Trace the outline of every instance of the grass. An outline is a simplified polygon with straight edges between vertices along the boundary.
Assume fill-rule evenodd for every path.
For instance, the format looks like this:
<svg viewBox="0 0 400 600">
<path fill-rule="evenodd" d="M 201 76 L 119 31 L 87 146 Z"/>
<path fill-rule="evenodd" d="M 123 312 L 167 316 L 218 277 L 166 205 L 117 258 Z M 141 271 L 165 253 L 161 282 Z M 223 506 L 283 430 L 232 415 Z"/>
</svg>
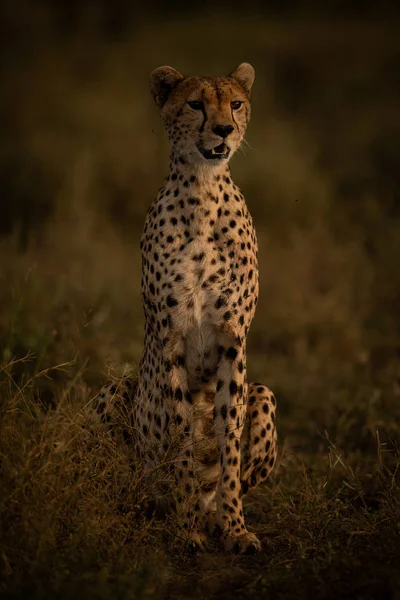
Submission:
<svg viewBox="0 0 400 600">
<path fill-rule="evenodd" d="M 238 20 L 233 14 L 231 27 L 219 28 L 211 19 L 144 23 L 139 31 L 112 42 L 95 30 L 77 32 L 74 38 L 53 36 L 51 27 L 38 21 L 4 71 L 0 115 L 6 125 L 0 148 L 1 227 L 0 258 L 0 596 L 7 598 L 228 598 L 232 597 L 396 599 L 400 593 L 400 362 L 399 297 L 400 224 L 398 206 L 399 123 L 397 69 L 399 53 L 397 37 L 389 24 Z M 105 379 L 136 368 L 142 345 L 139 238 L 145 211 L 165 173 L 168 152 L 157 114 L 148 96 L 148 71 L 167 62 L 186 72 L 226 72 L 243 59 L 255 62 L 257 77 L 246 154 L 235 159 L 232 173 L 247 197 L 259 236 L 262 287 L 259 306 L 249 339 L 249 379 L 265 381 L 278 395 L 279 462 L 272 478 L 244 501 L 248 525 L 262 538 L 263 550 L 256 558 L 226 555 L 216 544 L 207 555 L 178 553 L 167 520 L 148 516 L 151 485 L 117 443 L 85 425 L 85 409 Z M 186 51 L 195 33 L 207 25 L 211 44 L 197 60 Z M 242 47 L 230 47 L 231 29 L 240 33 Z M 218 53 L 212 42 L 218 28 Z"/>
<path fill-rule="evenodd" d="M 71 597 L 100 598 L 229 597 L 233 590 L 248 598 L 273 595 L 279 598 L 337 597 L 346 598 L 392 598 L 399 588 L 400 456 L 397 443 L 385 426 L 400 415 L 382 413 L 382 398 L 372 399 L 370 389 L 341 416 L 340 433 L 341 446 L 331 440 L 327 432 L 315 432 L 316 425 L 323 426 L 324 418 L 306 411 L 314 437 L 303 446 L 295 442 L 294 433 L 299 424 L 282 417 L 281 427 L 287 436 L 281 440 L 280 458 L 276 474 L 270 482 L 251 494 L 245 505 L 248 524 L 257 531 L 263 542 L 263 551 L 256 557 L 237 557 L 226 554 L 216 545 L 209 554 L 190 556 L 177 551 L 167 521 L 146 517 L 146 507 L 151 497 L 151 489 L 142 478 L 140 468 L 132 473 L 128 457 L 118 445 L 98 431 L 84 428 L 84 408 L 92 396 L 79 375 L 60 394 L 55 408 L 49 408 L 34 391 L 41 380 L 73 366 L 63 365 L 28 376 L 30 358 L 8 364 L 3 368 L 1 391 L 3 400 L 1 418 L 1 460 L 2 494 L 0 504 L 2 593 L 9 598 Z M 24 373 L 19 377 L 13 375 L 22 365 Z"/>
</svg>

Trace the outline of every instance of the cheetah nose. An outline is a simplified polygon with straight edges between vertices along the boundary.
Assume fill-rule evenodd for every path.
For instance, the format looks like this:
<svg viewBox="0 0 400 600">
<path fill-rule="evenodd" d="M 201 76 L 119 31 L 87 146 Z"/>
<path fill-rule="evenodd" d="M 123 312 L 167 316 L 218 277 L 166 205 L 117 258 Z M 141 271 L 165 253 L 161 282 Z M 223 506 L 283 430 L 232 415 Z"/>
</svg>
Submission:
<svg viewBox="0 0 400 600">
<path fill-rule="evenodd" d="M 231 125 L 223 125 L 219 124 L 213 127 L 213 132 L 223 138 L 225 138 L 230 134 L 231 134 L 234 129 L 235 128 Z"/>
</svg>

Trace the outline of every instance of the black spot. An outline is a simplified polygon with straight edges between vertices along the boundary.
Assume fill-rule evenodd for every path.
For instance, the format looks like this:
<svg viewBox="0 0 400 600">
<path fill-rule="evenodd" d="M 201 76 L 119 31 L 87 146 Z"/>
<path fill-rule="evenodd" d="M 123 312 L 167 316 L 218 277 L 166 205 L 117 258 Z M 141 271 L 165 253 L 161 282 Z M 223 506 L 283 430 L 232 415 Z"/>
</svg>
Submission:
<svg viewBox="0 0 400 600">
<path fill-rule="evenodd" d="M 221 410 L 220 410 L 222 418 L 225 420 L 227 416 L 227 406 L 224 404 L 221 408 Z"/>
<path fill-rule="evenodd" d="M 225 321 L 229 321 L 231 319 L 232 315 L 230 311 L 226 311 L 223 316 L 223 317 Z"/>
<path fill-rule="evenodd" d="M 227 351 L 226 353 L 226 357 L 231 360 L 233 361 L 236 359 L 238 352 L 234 347 L 230 347 Z"/>
<path fill-rule="evenodd" d="M 177 305 L 178 305 L 178 301 L 172 296 L 170 294 L 167 298 L 167 304 L 169 307 L 173 307 Z"/>
<path fill-rule="evenodd" d="M 233 379 L 230 383 L 229 387 L 230 393 L 231 395 L 235 395 L 237 392 L 238 388 L 237 384 Z"/>
<path fill-rule="evenodd" d="M 217 300 L 215 304 L 215 308 L 218 309 L 225 305 L 226 305 L 226 299 L 224 297 L 220 296 Z"/>
<path fill-rule="evenodd" d="M 217 384 L 217 389 L 216 387 L 217 392 L 221 391 L 224 385 L 224 381 L 220 379 Z"/>
</svg>

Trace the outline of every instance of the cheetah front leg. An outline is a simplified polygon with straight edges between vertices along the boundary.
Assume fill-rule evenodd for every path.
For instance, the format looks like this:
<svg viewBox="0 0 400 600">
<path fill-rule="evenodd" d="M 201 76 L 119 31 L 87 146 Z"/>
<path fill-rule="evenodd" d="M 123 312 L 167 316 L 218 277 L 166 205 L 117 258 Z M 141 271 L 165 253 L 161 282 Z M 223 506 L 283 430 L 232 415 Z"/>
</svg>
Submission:
<svg viewBox="0 0 400 600">
<path fill-rule="evenodd" d="M 261 545 L 258 539 L 254 534 L 247 531 L 244 521 L 242 505 L 241 476 L 240 478 L 241 461 L 240 442 L 246 416 L 246 407 L 247 391 L 245 357 L 245 342 L 240 342 L 236 339 L 230 340 L 233 344 L 225 343 L 219 347 L 221 356 L 217 376 L 217 390 L 215 398 L 215 406 L 214 419 L 220 455 L 220 462 L 221 466 L 216 497 L 216 521 L 222 532 L 222 539 L 227 550 L 235 550 L 241 553 L 256 551 L 260 549 Z"/>
<path fill-rule="evenodd" d="M 184 336 L 176 334 L 165 348 L 164 359 L 164 370 L 166 378 L 166 383 L 164 387 L 169 397 L 168 402 L 172 409 L 171 441 L 174 459 L 174 472 L 176 487 L 176 502 L 178 533 L 178 537 L 186 542 L 192 549 L 203 550 L 207 543 L 207 536 L 199 530 L 199 491 L 194 466 L 193 409 L 193 400 L 188 385 L 188 377 L 185 360 Z"/>
<path fill-rule="evenodd" d="M 251 383 L 247 385 L 248 393 L 245 424 L 241 434 L 240 444 L 241 458 L 240 476 L 242 497 L 246 495 L 249 490 L 259 485 L 269 476 L 275 465 L 277 453 L 277 431 L 275 422 L 276 400 L 272 391 L 265 385 L 258 383 Z M 207 489 L 200 497 L 200 518 L 209 535 L 213 535 L 216 524 L 216 490 L 211 481 Z"/>
</svg>

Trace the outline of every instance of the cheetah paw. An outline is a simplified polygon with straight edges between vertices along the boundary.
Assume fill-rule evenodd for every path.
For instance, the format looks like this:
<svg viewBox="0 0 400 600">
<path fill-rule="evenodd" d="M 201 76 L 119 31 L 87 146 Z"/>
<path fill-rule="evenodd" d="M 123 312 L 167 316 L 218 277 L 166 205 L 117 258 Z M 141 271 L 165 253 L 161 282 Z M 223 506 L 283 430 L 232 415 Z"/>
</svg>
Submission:
<svg viewBox="0 0 400 600">
<path fill-rule="evenodd" d="M 206 535 L 197 531 L 195 531 L 183 537 L 178 537 L 178 544 L 182 551 L 186 551 L 184 550 L 194 553 L 201 552 L 205 552 L 208 547 L 208 541 Z"/>
<path fill-rule="evenodd" d="M 250 532 L 246 531 L 238 535 L 230 534 L 225 535 L 224 540 L 224 545 L 225 549 L 234 553 L 239 554 L 245 554 L 249 555 L 254 554 L 261 550 L 261 543 L 257 536 Z"/>
</svg>

